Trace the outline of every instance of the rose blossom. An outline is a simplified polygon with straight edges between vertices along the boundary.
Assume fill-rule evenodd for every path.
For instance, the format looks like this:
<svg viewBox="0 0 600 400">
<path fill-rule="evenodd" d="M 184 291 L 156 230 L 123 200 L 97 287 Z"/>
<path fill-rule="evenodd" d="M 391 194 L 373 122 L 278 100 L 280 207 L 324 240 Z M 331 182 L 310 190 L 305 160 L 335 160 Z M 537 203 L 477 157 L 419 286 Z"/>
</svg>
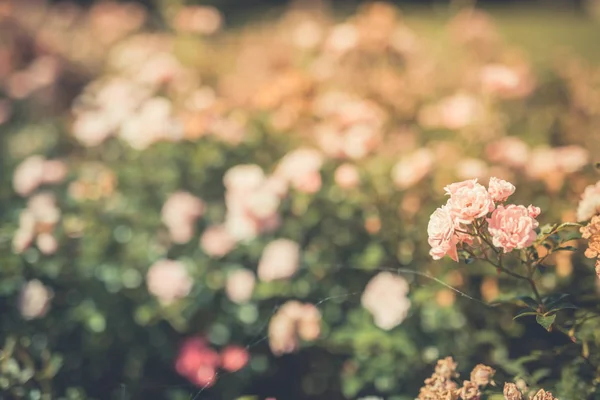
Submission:
<svg viewBox="0 0 600 400">
<path fill-rule="evenodd" d="M 43 283 L 36 279 L 28 282 L 22 287 L 18 303 L 18 307 L 22 317 L 28 320 L 42 317 L 47 313 L 52 293 Z"/>
<path fill-rule="evenodd" d="M 524 166 L 527 162 L 530 151 L 527 144 L 517 137 L 512 136 L 508 136 L 497 140 L 487 145 L 485 149 L 485 154 L 490 161 L 494 163 L 501 163 L 514 168 L 519 168 Z"/>
<path fill-rule="evenodd" d="M 26 196 L 33 192 L 43 181 L 45 160 L 42 156 L 30 156 L 18 165 L 15 169 L 13 179 L 13 185 L 15 192 L 22 196 Z"/>
<path fill-rule="evenodd" d="M 175 368 L 180 375 L 184 376 L 197 385 L 204 387 L 212 386 L 215 382 L 216 378 L 216 369 L 220 362 L 219 354 L 214 350 L 207 346 L 206 342 L 201 338 L 188 338 L 183 343 L 180 348 L 175 364 Z"/>
<path fill-rule="evenodd" d="M 231 301 L 239 304 L 246 303 L 252 296 L 255 284 L 255 276 L 253 272 L 247 269 L 238 269 L 228 275 L 226 285 L 226 294 Z"/>
<path fill-rule="evenodd" d="M 275 175 L 282 178 L 291 184 L 295 189 L 305 193 L 316 193 L 321 187 L 321 179 L 320 170 L 323 163 L 323 157 L 321 153 L 316 150 L 305 148 L 300 148 L 289 153 L 282 158 L 276 170 Z"/>
<path fill-rule="evenodd" d="M 437 260 L 447 255 L 456 262 L 458 262 L 458 256 L 456 246 L 458 242 L 458 239 L 454 233 L 455 229 L 455 223 L 450 213 L 448 204 L 439 208 L 431 215 L 427 229 L 428 235 L 428 242 L 431 247 L 430 254 L 433 259 Z"/>
<path fill-rule="evenodd" d="M 469 224 L 474 220 L 485 216 L 494 209 L 494 203 L 492 198 L 484 186 L 477 183 L 475 179 L 457 183 L 446 186 L 445 191 L 451 195 L 451 200 L 448 204 L 450 213 L 455 220 L 460 223 Z"/>
<path fill-rule="evenodd" d="M 234 248 L 236 244 L 235 240 L 223 225 L 216 225 L 208 228 L 204 231 L 200 239 L 200 246 L 205 253 L 211 257 L 215 258 L 219 258 L 224 256 Z"/>
<path fill-rule="evenodd" d="M 356 187 L 360 182 L 360 178 L 359 173 L 357 169 L 354 165 L 350 164 L 342 164 L 335 170 L 334 177 L 336 184 L 340 187 L 344 189 L 351 189 Z"/>
<path fill-rule="evenodd" d="M 298 244 L 288 239 L 277 239 L 268 244 L 263 251 L 258 267 L 258 275 L 261 280 L 267 282 L 275 280 L 288 278 L 295 274 L 299 266 L 300 249 Z"/>
<path fill-rule="evenodd" d="M 223 369 L 230 372 L 234 372 L 239 370 L 243 368 L 248 362 L 250 357 L 247 349 L 243 347 L 230 345 L 223 350 L 221 354 L 221 365 Z"/>
<path fill-rule="evenodd" d="M 387 272 L 381 272 L 369 281 L 365 289 L 361 298 L 361 302 L 364 308 L 368 310 L 373 316 L 376 325 L 382 329 L 389 330 L 400 324 L 406 317 L 411 305 L 410 300 L 406 297 L 409 287 L 405 279 L 400 276 Z"/>
<path fill-rule="evenodd" d="M 581 197 L 577 210 L 577 220 L 581 222 L 591 219 L 595 215 L 600 214 L 600 180 L 595 185 L 591 185 L 586 187 Z"/>
<path fill-rule="evenodd" d="M 504 180 L 499 179 L 495 177 L 491 177 L 489 183 L 488 192 L 493 200 L 500 202 L 504 201 L 511 195 L 515 192 L 515 186 L 508 182 Z"/>
<path fill-rule="evenodd" d="M 193 285 L 193 282 L 184 264 L 178 261 L 168 260 L 167 259 L 158 261 L 151 266 L 147 274 L 147 286 L 150 293 L 159 299 L 161 303 L 167 305 L 178 299 L 186 297 L 190 292 Z"/>
<path fill-rule="evenodd" d="M 285 303 L 275 314 L 272 318 L 269 325 L 269 343 L 272 353 L 278 356 L 296 351 L 299 345 L 299 338 L 308 341 L 316 340 L 320 334 L 321 330 L 321 315 L 317 307 L 312 304 L 303 304 L 297 301 L 292 300 Z"/>
<path fill-rule="evenodd" d="M 488 229 L 491 235 L 494 246 L 500 247 L 507 253 L 515 249 L 521 249 L 530 246 L 535 240 L 537 236 L 534 230 L 538 227 L 538 223 L 532 216 L 526 207 L 519 205 L 510 205 L 506 206 L 499 205 L 488 220 Z"/>
<path fill-rule="evenodd" d="M 203 215 L 205 207 L 204 202 L 200 199 L 187 192 L 179 191 L 171 195 L 164 204 L 161 213 L 161 219 L 168 229 L 172 240 L 176 243 L 181 244 L 189 242 L 194 234 L 194 225 L 196 220 Z"/>
<path fill-rule="evenodd" d="M 406 189 L 414 185 L 423 179 L 432 169 L 434 160 L 434 156 L 431 150 L 427 149 L 420 149 L 409 156 L 401 160 L 393 167 L 392 174 L 392 179 L 397 187 L 401 189 Z"/>
</svg>

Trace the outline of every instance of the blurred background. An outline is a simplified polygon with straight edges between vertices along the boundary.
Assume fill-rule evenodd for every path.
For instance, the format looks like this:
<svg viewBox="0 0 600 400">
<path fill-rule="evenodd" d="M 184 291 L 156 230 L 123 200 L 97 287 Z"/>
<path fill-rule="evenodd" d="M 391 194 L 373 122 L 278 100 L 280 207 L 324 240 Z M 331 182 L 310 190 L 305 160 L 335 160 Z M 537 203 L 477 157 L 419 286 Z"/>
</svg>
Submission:
<svg viewBox="0 0 600 400">
<path fill-rule="evenodd" d="M 600 1 L 426 1 L 362 2 L 349 0 L 96 1 L 4 0 L 0 10 L 0 399 L 359 399 L 414 399 L 439 358 L 454 356 L 464 377 L 479 362 L 495 367 L 500 389 L 505 381 L 518 381 L 521 387 L 550 389 L 562 400 L 598 399 L 598 318 L 579 326 L 580 343 L 575 344 L 559 332 L 548 332 L 528 318 L 512 320 L 520 305 L 509 299 L 528 294 L 528 288 L 484 264 L 431 260 L 426 231 L 430 214 L 444 202 L 443 185 L 475 177 L 485 184 L 492 175 L 515 183 L 514 203 L 541 206 L 540 224 L 575 220 L 580 194 L 600 177 L 593 165 L 600 161 Z M 570 293 L 581 307 L 598 308 L 599 290 L 591 261 L 579 251 L 551 255 L 540 279 L 541 291 Z M 557 316 L 566 320 L 584 311 L 566 310 Z M 498 390 L 488 391 L 486 399 L 503 399 Z"/>
</svg>

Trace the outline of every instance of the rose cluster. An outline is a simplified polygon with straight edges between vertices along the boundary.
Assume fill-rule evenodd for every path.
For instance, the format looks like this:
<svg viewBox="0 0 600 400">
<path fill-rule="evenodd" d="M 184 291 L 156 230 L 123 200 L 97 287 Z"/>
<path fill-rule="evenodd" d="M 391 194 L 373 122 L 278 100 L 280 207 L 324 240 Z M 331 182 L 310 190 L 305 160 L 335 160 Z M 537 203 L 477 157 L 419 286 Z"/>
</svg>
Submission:
<svg viewBox="0 0 600 400">
<path fill-rule="evenodd" d="M 431 215 L 428 227 L 428 242 L 431 246 L 430 255 L 437 260 L 447 255 L 455 261 L 458 261 L 458 255 L 457 246 L 462 244 L 473 245 L 475 239 L 482 241 L 489 239 L 495 248 L 501 248 L 505 254 L 515 249 L 522 249 L 531 245 L 537 237 L 535 230 L 539 225 L 535 218 L 540 214 L 540 208 L 531 205 L 527 207 L 520 205 L 498 205 L 506 200 L 515 190 L 515 186 L 506 181 L 492 177 L 487 188 L 477 182 L 477 178 L 447 185 L 444 189 L 450 197 L 445 205 L 439 208 Z"/>
</svg>

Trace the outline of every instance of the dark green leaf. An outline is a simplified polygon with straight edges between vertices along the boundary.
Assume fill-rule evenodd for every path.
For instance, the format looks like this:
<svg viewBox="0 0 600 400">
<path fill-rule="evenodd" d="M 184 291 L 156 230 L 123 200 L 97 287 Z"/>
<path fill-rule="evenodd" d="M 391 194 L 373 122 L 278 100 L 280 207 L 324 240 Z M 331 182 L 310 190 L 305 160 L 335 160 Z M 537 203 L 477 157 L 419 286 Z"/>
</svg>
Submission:
<svg viewBox="0 0 600 400">
<path fill-rule="evenodd" d="M 535 310 L 538 308 L 539 304 L 532 298 L 528 296 L 521 296 L 514 298 L 524 303 L 528 306 L 534 310 Z"/>
<path fill-rule="evenodd" d="M 529 316 L 538 315 L 538 313 L 536 311 L 529 308 L 525 308 L 527 309 L 520 310 L 513 318 L 513 320 L 526 316 Z"/>
<path fill-rule="evenodd" d="M 554 312 L 565 309 L 576 309 L 580 308 L 571 303 L 566 302 L 562 302 L 552 306 L 548 311 L 547 313 Z"/>
<path fill-rule="evenodd" d="M 539 314 L 535 317 L 538 324 L 539 324 L 543 327 L 548 331 L 550 331 L 552 324 L 555 320 L 556 316 L 555 314 L 551 315 L 545 316 Z"/>
<path fill-rule="evenodd" d="M 557 251 L 576 251 L 577 249 L 576 247 L 572 246 L 563 246 L 556 249 L 554 250 Z"/>
<path fill-rule="evenodd" d="M 542 301 L 546 308 L 551 308 L 553 307 L 564 299 L 569 296 L 569 294 L 561 293 L 555 293 L 543 298 Z"/>
</svg>

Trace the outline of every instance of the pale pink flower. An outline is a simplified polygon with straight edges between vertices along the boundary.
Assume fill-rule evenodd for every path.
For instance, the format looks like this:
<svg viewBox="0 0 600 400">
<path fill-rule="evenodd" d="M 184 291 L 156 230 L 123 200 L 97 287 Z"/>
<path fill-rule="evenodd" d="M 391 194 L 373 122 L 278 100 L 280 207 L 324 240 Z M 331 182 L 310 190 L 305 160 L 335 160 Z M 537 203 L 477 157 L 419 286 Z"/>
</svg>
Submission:
<svg viewBox="0 0 600 400">
<path fill-rule="evenodd" d="M 190 292 L 193 285 L 193 281 L 189 274 L 185 265 L 179 261 L 165 260 L 158 261 L 151 266 L 146 276 L 148 291 L 157 298 L 161 303 L 166 305 L 170 304 L 176 300 L 187 297 Z"/>
<path fill-rule="evenodd" d="M 349 23 L 345 23 L 334 26 L 326 40 L 325 47 L 327 52 L 330 52 L 336 55 L 341 55 L 354 48 L 358 44 L 359 36 L 358 32 L 355 26 Z"/>
<path fill-rule="evenodd" d="M 336 184 L 340 187 L 344 189 L 352 189 L 356 187 L 360 182 L 360 176 L 358 170 L 354 165 L 345 163 L 341 165 L 335 170 L 334 177 Z"/>
<path fill-rule="evenodd" d="M 113 133 L 115 126 L 110 120 L 108 120 L 102 112 L 94 111 L 85 111 L 87 112 L 80 113 L 73 122 L 72 130 L 75 137 L 81 144 L 87 147 L 94 147 L 99 145 L 103 142 Z"/>
<path fill-rule="evenodd" d="M 205 340 L 201 338 L 196 337 L 186 339 L 181 346 L 175 362 L 175 367 L 178 373 L 188 379 L 195 384 L 201 387 L 208 387 L 213 385 L 216 380 L 216 370 L 220 363 L 220 357 L 218 353 L 207 345 Z"/>
<path fill-rule="evenodd" d="M 245 348 L 240 346 L 228 345 L 221 353 L 221 367 L 225 370 L 230 372 L 234 372 L 239 370 L 243 368 L 248 362 L 250 358 L 249 351 Z"/>
<path fill-rule="evenodd" d="M 595 215 L 600 215 L 600 180 L 594 185 L 590 185 L 586 187 L 581 197 L 577 210 L 577 221 L 585 221 L 591 219 Z"/>
<path fill-rule="evenodd" d="M 447 195 L 453 196 L 455 193 L 464 188 L 468 189 L 472 189 L 476 187 L 477 185 L 477 179 L 469 179 L 471 180 L 467 180 L 450 184 L 445 186 L 444 189 Z"/>
<path fill-rule="evenodd" d="M 161 218 L 163 222 L 169 230 L 170 235 L 173 242 L 181 244 L 189 242 L 194 234 L 194 225 L 197 219 L 203 215 L 205 208 L 204 202 L 190 193 L 183 191 L 179 191 L 172 194 L 167 200 L 163 206 L 161 213 Z"/>
<path fill-rule="evenodd" d="M 251 298 L 254 290 L 256 279 L 254 273 L 247 269 L 237 269 L 228 275 L 226 283 L 226 293 L 229 299 L 233 302 L 240 304 L 248 302 Z"/>
<path fill-rule="evenodd" d="M 507 198 L 515 192 L 516 188 L 511 183 L 504 180 L 499 179 L 495 177 L 491 177 L 489 182 L 488 191 L 492 199 L 492 200 L 500 202 L 507 200 Z"/>
<path fill-rule="evenodd" d="M 554 149 L 555 154 L 555 158 L 561 171 L 567 174 L 571 174 L 580 170 L 588 164 L 590 156 L 588 150 L 582 147 L 575 145 L 566 146 L 558 147 Z"/>
<path fill-rule="evenodd" d="M 289 153 L 282 158 L 274 174 L 290 183 L 296 189 L 308 193 L 313 193 L 319 190 L 321 186 L 321 181 L 320 170 L 323 163 L 323 157 L 321 153 L 316 150 L 305 148 L 300 148 Z"/>
<path fill-rule="evenodd" d="M 37 236 L 36 243 L 38 248 L 42 253 L 46 255 L 53 254 L 58 250 L 58 242 L 56 238 L 52 234 L 48 233 L 42 233 Z"/>
<path fill-rule="evenodd" d="M 258 267 L 258 276 L 260 280 L 267 282 L 282 279 L 286 279 L 294 275 L 299 268 L 300 254 L 300 249 L 297 243 L 288 239 L 277 239 L 268 244 L 263 251 Z"/>
<path fill-rule="evenodd" d="M 258 188 L 265 180 L 265 174 L 260 166 L 253 164 L 245 164 L 241 165 L 238 165 L 229 169 L 224 175 L 223 180 L 224 185 L 228 191 L 242 192 L 247 193 L 248 191 L 252 191 Z"/>
<path fill-rule="evenodd" d="M 536 209 L 531 215 L 529 209 L 520 205 L 511 205 L 505 206 L 499 205 L 488 220 L 488 229 L 491 235 L 494 246 L 502 248 L 505 254 L 515 249 L 522 249 L 532 245 L 537 236 L 534 229 L 540 224 L 532 217 L 537 211 Z"/>
<path fill-rule="evenodd" d="M 299 338 L 308 341 L 316 340 L 320 334 L 321 330 L 321 315 L 317 307 L 312 304 L 304 304 L 297 301 L 288 301 L 279 309 L 271 319 L 269 326 L 269 345 L 273 354 L 278 356 L 287 353 L 295 352 L 299 346 Z"/>
<path fill-rule="evenodd" d="M 451 195 L 448 207 L 453 219 L 458 223 L 469 224 L 474 220 L 485 216 L 494 209 L 494 203 L 492 198 L 485 187 L 471 180 L 466 181 L 446 186 L 445 190 Z"/>
<path fill-rule="evenodd" d="M 52 291 L 46 287 L 43 283 L 36 279 L 27 282 L 21 289 L 18 305 L 19 310 L 24 319 L 28 320 L 43 317 L 49 309 L 50 304 L 50 300 L 52 296 Z"/>
<path fill-rule="evenodd" d="M 490 162 L 504 164 L 510 167 L 517 168 L 523 167 L 527 163 L 529 156 L 529 148 L 527 144 L 517 137 L 511 136 L 507 136 L 490 143 L 485 147 L 485 154 Z"/>
<path fill-rule="evenodd" d="M 364 158 L 375 148 L 379 140 L 379 132 L 378 127 L 371 124 L 360 123 L 351 126 L 344 131 L 343 139 L 341 143 L 341 149 L 345 156 L 355 160 Z"/>
<path fill-rule="evenodd" d="M 482 68 L 480 76 L 483 90 L 503 98 L 512 98 L 525 96 L 530 93 L 533 88 L 533 83 L 526 69 L 522 67 L 518 69 L 509 67 L 501 64 L 489 64 Z"/>
<path fill-rule="evenodd" d="M 474 123 L 479 116 L 480 112 L 480 106 L 477 101 L 473 96 L 465 94 L 457 94 L 446 98 L 435 104 L 427 106 L 420 110 L 419 117 L 420 123 L 426 127 L 435 128 L 439 127 L 452 130 L 462 129 Z"/>
<path fill-rule="evenodd" d="M 172 116 L 172 106 L 170 100 L 160 97 L 155 97 L 144 102 L 139 110 L 124 121 L 119 132 L 119 136 L 124 140 L 133 148 L 137 150 L 144 150 L 154 143 L 159 141 L 166 140 L 176 141 L 182 138 L 184 134 L 182 124 Z"/>
<path fill-rule="evenodd" d="M 225 226 L 221 225 L 216 225 L 208 228 L 204 231 L 200 239 L 200 246 L 205 253 L 211 257 L 215 258 L 219 258 L 224 256 L 236 247 L 236 241 L 229 233 Z"/>
<path fill-rule="evenodd" d="M 448 204 L 439 208 L 431 215 L 427 229 L 428 235 L 428 242 L 431 247 L 430 254 L 433 259 L 437 260 L 447 255 L 456 262 L 458 262 L 457 246 L 458 240 L 455 234 L 455 222 L 452 217 L 450 211 L 450 207 Z"/>
<path fill-rule="evenodd" d="M 223 23 L 223 19 L 219 10 L 211 6 L 187 6 L 180 9 L 175 16 L 173 23 L 176 29 L 183 32 L 187 32 L 198 33 L 208 35 L 213 34 L 219 30 Z"/>
<path fill-rule="evenodd" d="M 60 183 L 66 178 L 68 171 L 67 165 L 63 161 L 57 160 L 47 160 L 44 164 L 44 169 L 42 182 L 46 184 L 55 184 Z"/>
<path fill-rule="evenodd" d="M 408 284 L 405 279 L 398 275 L 393 274 L 389 272 L 383 272 L 378 274 L 369 281 L 362 295 L 361 300 L 363 307 L 369 311 L 373 316 L 375 324 L 382 329 L 386 330 L 390 330 L 402 323 L 406 317 L 410 308 L 411 303 L 407 296 L 409 288 Z"/>
<path fill-rule="evenodd" d="M 541 211 L 542 210 L 538 207 L 531 205 L 530 204 L 527 208 L 529 215 L 532 218 L 536 218 L 540 215 Z"/>
<path fill-rule="evenodd" d="M 461 159 L 458 163 L 456 167 L 456 174 L 458 178 L 464 179 L 473 178 L 482 179 L 485 177 L 489 176 L 489 172 L 488 165 L 483 161 L 478 159 L 472 158 L 465 159 Z"/>
<path fill-rule="evenodd" d="M 463 94 L 458 94 L 447 99 L 441 103 L 441 121 L 443 126 L 449 129 L 461 129 L 473 123 L 479 110 L 477 100 L 471 96 Z"/>
<path fill-rule="evenodd" d="M 434 160 L 434 156 L 431 150 L 423 148 L 418 150 L 412 154 L 401 160 L 392 168 L 392 179 L 397 187 L 401 189 L 406 189 L 416 184 L 427 176 L 433 167 Z"/>
<path fill-rule="evenodd" d="M 30 194 L 42 184 L 51 184 L 60 183 L 66 176 L 67 172 L 67 168 L 63 161 L 55 160 L 47 160 L 38 155 L 29 157 L 16 167 L 13 178 L 13 186 L 16 192 L 22 196 L 26 196 Z"/>
<path fill-rule="evenodd" d="M 44 175 L 45 160 L 42 156 L 31 156 L 26 159 L 17 166 L 14 172 L 13 179 L 13 185 L 15 192 L 22 196 L 26 196 L 32 193 L 43 181 Z"/>
<path fill-rule="evenodd" d="M 224 225 L 229 235 L 236 241 L 248 241 L 254 239 L 259 235 L 261 227 L 259 221 L 244 211 L 235 211 L 229 210 L 226 216 Z"/>
</svg>

